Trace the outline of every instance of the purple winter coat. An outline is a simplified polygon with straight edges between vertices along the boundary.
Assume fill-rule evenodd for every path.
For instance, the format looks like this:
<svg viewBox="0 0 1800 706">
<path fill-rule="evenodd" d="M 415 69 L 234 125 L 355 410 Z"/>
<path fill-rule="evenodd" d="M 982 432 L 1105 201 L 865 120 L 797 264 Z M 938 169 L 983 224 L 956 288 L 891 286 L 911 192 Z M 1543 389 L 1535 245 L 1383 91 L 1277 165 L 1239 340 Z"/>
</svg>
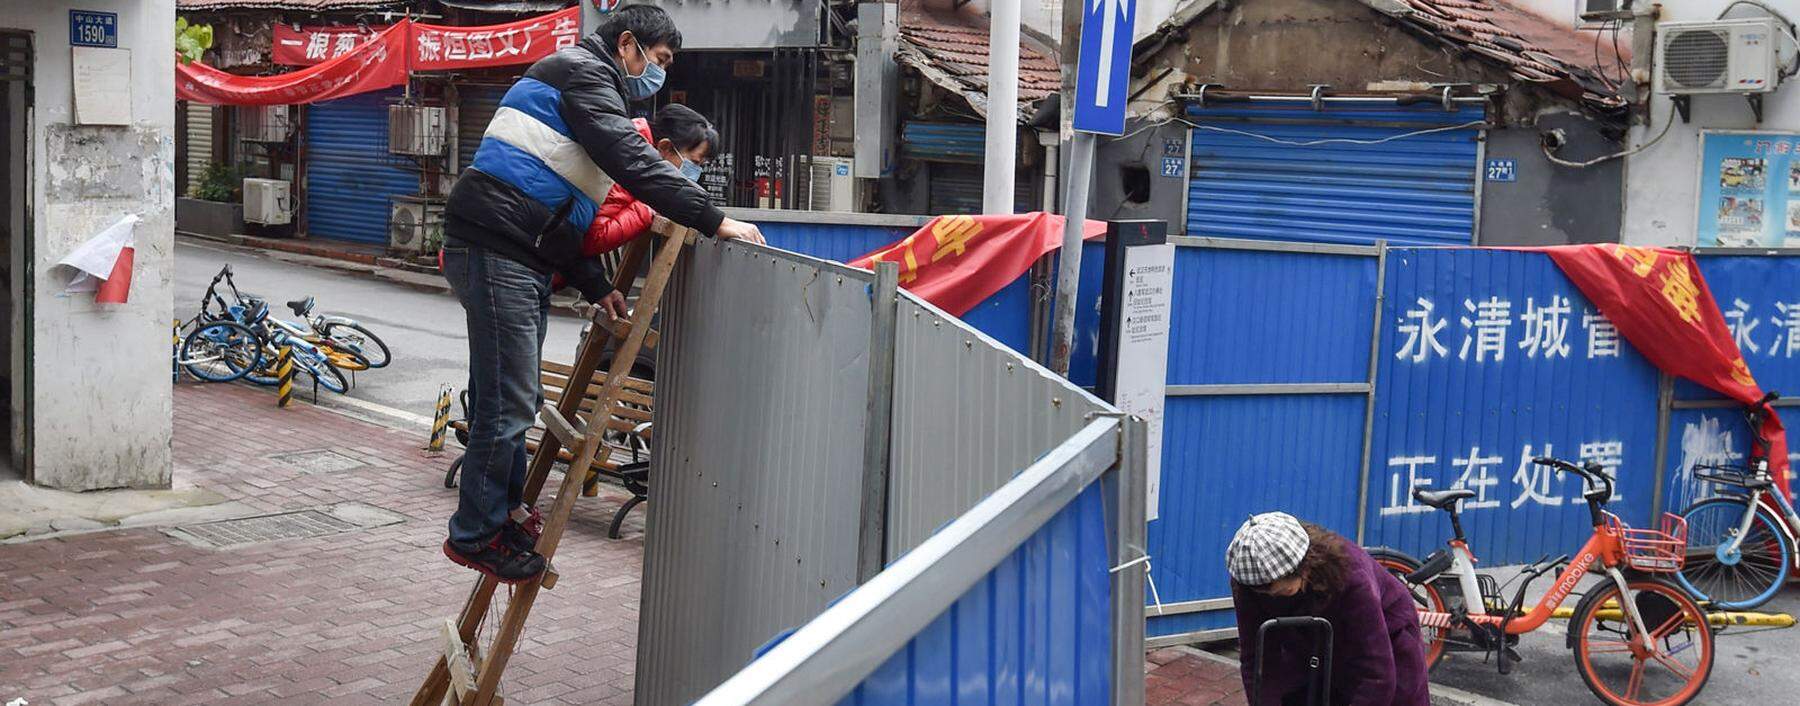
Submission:
<svg viewBox="0 0 1800 706">
<path fill-rule="evenodd" d="M 1250 591 L 1233 583 L 1232 590 L 1240 637 L 1241 673 L 1247 696 L 1250 692 L 1257 658 L 1256 631 L 1268 619 L 1290 616 L 1314 616 L 1328 619 L 1334 627 L 1331 704 L 1366 706 L 1427 706 L 1429 699 L 1423 645 L 1414 601 L 1402 583 L 1378 565 L 1364 549 L 1344 540 L 1349 566 L 1343 590 L 1332 596 L 1307 593 L 1285 598 Z M 1253 706 L 1281 706 L 1286 696 L 1298 704 L 1304 699 L 1307 671 L 1304 657 L 1310 653 L 1310 638 L 1302 636 L 1286 645 L 1276 636 L 1284 633 L 1271 632 L 1268 646 L 1271 654 L 1264 666 L 1262 695 Z"/>
</svg>

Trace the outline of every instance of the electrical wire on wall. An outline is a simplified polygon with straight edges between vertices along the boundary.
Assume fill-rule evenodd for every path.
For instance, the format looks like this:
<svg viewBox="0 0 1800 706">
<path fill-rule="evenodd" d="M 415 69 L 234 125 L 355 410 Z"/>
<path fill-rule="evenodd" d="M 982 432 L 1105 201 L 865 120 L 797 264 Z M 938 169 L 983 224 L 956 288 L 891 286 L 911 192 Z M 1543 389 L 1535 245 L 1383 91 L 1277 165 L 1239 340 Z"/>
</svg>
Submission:
<svg viewBox="0 0 1800 706">
<path fill-rule="evenodd" d="M 1676 108 L 1672 105 L 1665 117 L 1663 128 L 1655 137 L 1637 147 L 1583 161 L 1574 161 L 1560 158 L 1553 152 L 1564 144 L 1563 131 L 1559 128 L 1542 133 L 1541 147 L 1546 158 L 1557 165 L 1573 168 L 1586 168 L 1608 161 L 1638 154 L 1656 144 L 1666 136 L 1675 121 Z"/>
<path fill-rule="evenodd" d="M 1287 146 L 1306 147 L 1328 144 L 1376 145 L 1401 139 L 1440 132 L 1489 127 L 1486 121 L 1480 120 L 1407 132 L 1375 139 L 1331 138 L 1302 141 L 1290 140 L 1244 130 L 1196 123 L 1178 116 L 1171 117 L 1145 124 L 1111 141 L 1116 142 L 1130 139 L 1144 132 L 1172 124 L 1182 124 L 1191 128 L 1249 137 Z M 1174 98 L 1162 102 L 1146 112 L 1153 112 L 1176 102 Z"/>
</svg>

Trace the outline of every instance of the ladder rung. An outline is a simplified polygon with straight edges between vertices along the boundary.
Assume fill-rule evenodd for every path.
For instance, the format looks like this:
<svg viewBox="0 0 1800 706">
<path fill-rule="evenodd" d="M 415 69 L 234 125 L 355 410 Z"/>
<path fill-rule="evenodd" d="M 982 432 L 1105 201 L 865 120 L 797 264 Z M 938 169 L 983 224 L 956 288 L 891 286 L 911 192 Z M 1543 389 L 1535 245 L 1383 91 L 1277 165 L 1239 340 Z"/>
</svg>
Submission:
<svg viewBox="0 0 1800 706">
<path fill-rule="evenodd" d="M 560 441 L 564 448 L 577 449 L 586 439 L 586 428 L 579 420 L 571 421 L 565 418 L 555 406 L 546 403 L 540 408 L 539 417 L 544 423 L 547 430 Z"/>
<path fill-rule="evenodd" d="M 608 331 L 611 337 L 615 340 L 622 341 L 630 335 L 632 326 L 629 321 L 611 319 L 601 310 L 593 319 L 596 325 Z M 659 332 L 653 328 L 648 331 L 642 343 L 642 347 L 652 349 L 656 348 L 660 338 Z"/>
<path fill-rule="evenodd" d="M 554 588 L 559 576 L 553 565 L 547 557 L 546 564 L 540 583 L 542 589 L 548 590 Z"/>
<path fill-rule="evenodd" d="M 451 688 L 459 701 L 475 690 L 475 679 L 471 661 L 459 634 L 455 619 L 446 617 L 443 622 L 442 631 L 444 642 L 444 654 L 450 677 Z"/>
</svg>

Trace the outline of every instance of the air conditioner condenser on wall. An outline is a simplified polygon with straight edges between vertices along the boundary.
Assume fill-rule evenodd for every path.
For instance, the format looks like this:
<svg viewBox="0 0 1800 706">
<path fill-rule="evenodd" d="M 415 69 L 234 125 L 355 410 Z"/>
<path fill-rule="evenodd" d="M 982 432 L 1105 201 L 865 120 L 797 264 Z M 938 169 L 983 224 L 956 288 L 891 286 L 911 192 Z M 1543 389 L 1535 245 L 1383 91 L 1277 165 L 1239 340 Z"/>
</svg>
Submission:
<svg viewBox="0 0 1800 706">
<path fill-rule="evenodd" d="M 1778 89 L 1782 76 L 1781 50 L 1791 42 L 1784 26 L 1772 17 L 1665 23 L 1656 24 L 1654 79 L 1656 92 L 1672 98 L 1685 121 L 1689 116 L 1688 102 L 1693 95 L 1733 94 L 1746 96 L 1761 122 L 1761 95 Z"/>
<path fill-rule="evenodd" d="M 840 157 L 812 157 L 810 163 L 807 209 L 818 211 L 854 211 L 855 181 L 852 158 Z"/>
<path fill-rule="evenodd" d="M 286 180 L 255 178 L 244 178 L 242 186 L 243 218 L 245 222 L 266 225 L 285 225 L 292 223 L 294 206 L 291 194 L 291 183 Z"/>
</svg>

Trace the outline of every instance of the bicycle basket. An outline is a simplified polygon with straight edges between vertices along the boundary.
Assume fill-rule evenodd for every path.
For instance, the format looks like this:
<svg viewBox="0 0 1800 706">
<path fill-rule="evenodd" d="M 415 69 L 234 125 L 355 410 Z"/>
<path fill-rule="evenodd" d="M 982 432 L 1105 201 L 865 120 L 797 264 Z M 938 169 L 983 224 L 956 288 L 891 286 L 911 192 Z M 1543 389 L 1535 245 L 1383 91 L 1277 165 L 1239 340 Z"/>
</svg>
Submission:
<svg viewBox="0 0 1800 706">
<path fill-rule="evenodd" d="M 1647 572 L 1673 573 L 1681 571 L 1685 561 L 1687 545 L 1687 522 L 1679 516 L 1664 512 L 1660 529 L 1637 529 L 1626 526 L 1616 517 L 1609 513 L 1606 517 L 1608 529 L 1618 536 L 1623 549 L 1623 560 L 1629 568 Z"/>
</svg>

